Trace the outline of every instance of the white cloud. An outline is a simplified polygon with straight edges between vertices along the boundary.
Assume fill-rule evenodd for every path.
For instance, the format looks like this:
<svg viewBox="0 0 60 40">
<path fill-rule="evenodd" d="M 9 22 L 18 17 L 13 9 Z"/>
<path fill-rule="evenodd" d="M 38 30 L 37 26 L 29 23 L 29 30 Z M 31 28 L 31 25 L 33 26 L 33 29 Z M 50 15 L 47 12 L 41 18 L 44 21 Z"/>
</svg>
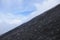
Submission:
<svg viewBox="0 0 60 40">
<path fill-rule="evenodd" d="M 30 20 L 35 17 L 39 15 L 48 10 L 54 7 L 59 4 L 60 4 L 60 0 L 45 0 L 42 4 L 38 3 L 34 3 L 35 7 L 36 7 L 37 11 L 33 12 L 29 15 L 27 16 L 29 16 L 28 19 Z"/>
<path fill-rule="evenodd" d="M 25 19 L 25 16 L 21 15 L 15 15 L 11 13 L 7 13 L 7 15 L 5 12 L 5 14 L 1 12 L 0 15 L 0 35 L 4 33 L 9 31 L 10 30 L 11 30 L 17 26 L 22 24 L 24 19 Z"/>
</svg>

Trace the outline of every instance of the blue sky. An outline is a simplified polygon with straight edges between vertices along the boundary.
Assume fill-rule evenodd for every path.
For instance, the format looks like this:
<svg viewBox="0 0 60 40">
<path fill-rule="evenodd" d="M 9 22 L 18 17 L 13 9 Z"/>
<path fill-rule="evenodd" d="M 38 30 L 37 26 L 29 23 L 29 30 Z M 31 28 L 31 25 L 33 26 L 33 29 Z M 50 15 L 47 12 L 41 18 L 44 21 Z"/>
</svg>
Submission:
<svg viewBox="0 0 60 40">
<path fill-rule="evenodd" d="M 13 29 L 19 25 L 20 25 L 28 21 L 37 16 L 46 11 L 50 9 L 58 4 L 60 4 L 60 0 L 0 0 L 0 35 L 6 33 L 4 32 L 8 32 L 8 31 Z"/>
</svg>

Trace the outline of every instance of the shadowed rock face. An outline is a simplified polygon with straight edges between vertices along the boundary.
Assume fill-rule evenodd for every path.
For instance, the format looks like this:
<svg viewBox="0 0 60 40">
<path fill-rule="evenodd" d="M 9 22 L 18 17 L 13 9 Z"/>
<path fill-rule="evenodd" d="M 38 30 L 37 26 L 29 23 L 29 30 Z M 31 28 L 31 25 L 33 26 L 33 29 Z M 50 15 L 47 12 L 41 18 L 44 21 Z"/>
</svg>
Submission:
<svg viewBox="0 0 60 40">
<path fill-rule="evenodd" d="M 36 17 L 30 21 L 21 25 L 22 26 L 19 26 L 16 28 L 5 34 L 0 37 L 0 40 L 60 40 L 60 4 L 58 5 L 54 8 L 53 8 L 50 10 Z"/>
</svg>

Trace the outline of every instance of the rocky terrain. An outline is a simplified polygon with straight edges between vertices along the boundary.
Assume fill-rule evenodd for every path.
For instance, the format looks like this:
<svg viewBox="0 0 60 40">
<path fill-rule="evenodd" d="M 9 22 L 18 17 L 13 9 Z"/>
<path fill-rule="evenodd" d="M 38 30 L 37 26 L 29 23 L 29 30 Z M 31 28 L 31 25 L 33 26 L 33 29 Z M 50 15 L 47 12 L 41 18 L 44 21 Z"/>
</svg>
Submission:
<svg viewBox="0 0 60 40">
<path fill-rule="evenodd" d="M 60 4 L 55 7 L 49 10 L 38 16 L 34 18 L 28 22 L 23 24 L 12 30 L 6 33 L 1 36 L 0 35 L 0 40 L 60 40 Z"/>
</svg>

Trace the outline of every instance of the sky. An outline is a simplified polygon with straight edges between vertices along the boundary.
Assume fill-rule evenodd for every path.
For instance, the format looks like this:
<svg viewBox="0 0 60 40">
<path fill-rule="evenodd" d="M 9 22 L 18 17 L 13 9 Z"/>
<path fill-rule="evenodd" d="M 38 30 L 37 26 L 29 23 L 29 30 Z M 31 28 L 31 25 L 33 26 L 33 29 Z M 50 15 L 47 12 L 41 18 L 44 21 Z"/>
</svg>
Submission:
<svg viewBox="0 0 60 40">
<path fill-rule="evenodd" d="M 50 9 L 54 7 L 59 4 L 60 4 L 60 0 L 0 0 L 0 35 L 1 35 L 13 29 L 22 24 L 27 22 L 33 18 L 37 16 Z"/>
</svg>

